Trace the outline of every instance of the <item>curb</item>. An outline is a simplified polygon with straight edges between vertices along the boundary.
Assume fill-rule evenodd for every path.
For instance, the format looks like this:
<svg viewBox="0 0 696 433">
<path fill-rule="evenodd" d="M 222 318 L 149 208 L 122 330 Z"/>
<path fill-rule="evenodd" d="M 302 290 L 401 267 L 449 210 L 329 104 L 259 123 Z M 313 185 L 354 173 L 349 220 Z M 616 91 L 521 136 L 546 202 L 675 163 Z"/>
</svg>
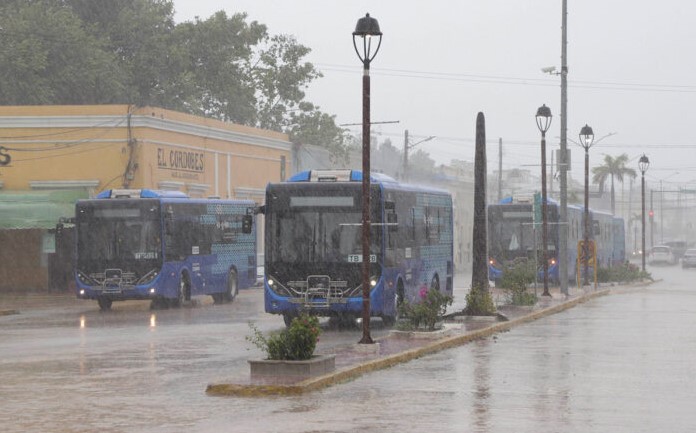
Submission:
<svg viewBox="0 0 696 433">
<path fill-rule="evenodd" d="M 368 361 L 321 376 L 310 378 L 292 385 L 259 385 L 237 384 L 211 384 L 206 387 L 206 394 L 213 396 L 230 396 L 255 397 L 285 395 L 297 395 L 314 391 L 351 380 L 367 373 L 383 369 L 447 349 L 463 345 L 472 341 L 505 331 L 522 324 L 569 309 L 581 303 L 609 294 L 611 290 L 607 288 L 547 307 L 517 318 L 502 322 L 498 322 L 490 326 L 460 335 L 445 337 L 419 348 L 409 350 L 382 358 Z"/>
<path fill-rule="evenodd" d="M 14 315 L 19 314 L 19 312 L 18 310 L 14 310 L 10 309 L 12 310 L 0 310 L 0 316 Z"/>
</svg>

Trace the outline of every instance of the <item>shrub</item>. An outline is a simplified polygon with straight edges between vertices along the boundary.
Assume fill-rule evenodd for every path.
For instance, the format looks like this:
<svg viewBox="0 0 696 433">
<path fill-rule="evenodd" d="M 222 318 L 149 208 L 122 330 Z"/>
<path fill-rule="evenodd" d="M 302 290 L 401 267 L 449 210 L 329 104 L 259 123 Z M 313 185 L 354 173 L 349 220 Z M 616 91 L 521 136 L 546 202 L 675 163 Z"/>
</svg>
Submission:
<svg viewBox="0 0 696 433">
<path fill-rule="evenodd" d="M 272 334 L 267 338 L 251 322 L 249 325 L 253 332 L 253 336 L 247 336 L 246 339 L 265 352 L 268 360 L 306 360 L 311 358 L 314 352 L 320 331 L 318 317 L 302 314 L 292 320 L 290 327 L 280 332 Z"/>
<path fill-rule="evenodd" d="M 651 274 L 646 271 L 642 271 L 639 266 L 626 262 L 620 265 L 609 268 L 598 268 L 597 273 L 597 280 L 600 282 L 631 282 L 646 279 L 652 280 Z"/>
<path fill-rule="evenodd" d="M 507 293 L 510 303 L 514 305 L 534 305 L 537 301 L 537 296 L 533 293 L 527 293 L 527 287 L 534 282 L 536 277 L 536 269 L 533 261 L 521 261 L 505 268 L 501 282 L 501 286 Z"/>
<path fill-rule="evenodd" d="M 535 281 L 536 275 L 536 267 L 533 261 L 526 260 L 524 261 L 519 261 L 515 262 L 511 265 L 504 267 L 503 276 L 501 280 L 501 285 L 503 289 L 521 290 L 525 290 L 529 285 Z"/>
<path fill-rule="evenodd" d="M 407 319 L 407 329 L 417 329 L 434 330 L 437 322 L 442 320 L 448 306 L 452 304 L 453 300 L 451 296 L 443 294 L 438 289 L 429 289 L 425 286 L 420 289 L 419 295 L 420 301 L 412 304 L 405 302 L 399 306 L 401 315 Z"/>
<path fill-rule="evenodd" d="M 484 288 L 476 287 L 472 287 L 468 294 L 466 296 L 466 301 L 467 305 L 464 311 L 465 314 L 477 316 L 486 316 L 493 315 L 496 309 L 490 292 Z"/>
</svg>

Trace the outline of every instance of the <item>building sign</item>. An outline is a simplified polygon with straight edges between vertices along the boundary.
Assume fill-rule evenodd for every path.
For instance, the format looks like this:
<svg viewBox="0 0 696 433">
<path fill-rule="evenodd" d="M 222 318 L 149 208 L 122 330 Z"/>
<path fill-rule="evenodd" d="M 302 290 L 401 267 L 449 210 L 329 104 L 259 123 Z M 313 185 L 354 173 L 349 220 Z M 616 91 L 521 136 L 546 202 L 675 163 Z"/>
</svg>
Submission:
<svg viewBox="0 0 696 433">
<path fill-rule="evenodd" d="M 11 157 L 7 152 L 6 154 L 7 148 L 0 146 L 0 166 L 4 166 L 9 164 L 11 161 Z"/>
<path fill-rule="evenodd" d="M 184 179 L 199 179 L 199 174 L 204 173 L 205 167 L 204 161 L 205 157 L 204 153 L 189 150 L 173 149 L 168 149 L 157 147 L 157 165 L 159 169 L 168 170 L 172 171 L 172 177 Z"/>
</svg>

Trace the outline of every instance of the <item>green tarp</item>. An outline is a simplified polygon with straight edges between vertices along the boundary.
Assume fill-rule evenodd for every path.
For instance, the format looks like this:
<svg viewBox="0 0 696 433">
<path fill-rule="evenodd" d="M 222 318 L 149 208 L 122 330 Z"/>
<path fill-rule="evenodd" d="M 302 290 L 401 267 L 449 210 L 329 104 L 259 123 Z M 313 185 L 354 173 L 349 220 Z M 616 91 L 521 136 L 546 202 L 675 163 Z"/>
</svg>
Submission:
<svg viewBox="0 0 696 433">
<path fill-rule="evenodd" d="M 74 217 L 74 210 L 75 202 L 79 199 L 88 198 L 87 190 L 56 190 L 53 191 L 0 192 L 0 229 L 54 228 L 61 217 L 65 218 Z"/>
</svg>

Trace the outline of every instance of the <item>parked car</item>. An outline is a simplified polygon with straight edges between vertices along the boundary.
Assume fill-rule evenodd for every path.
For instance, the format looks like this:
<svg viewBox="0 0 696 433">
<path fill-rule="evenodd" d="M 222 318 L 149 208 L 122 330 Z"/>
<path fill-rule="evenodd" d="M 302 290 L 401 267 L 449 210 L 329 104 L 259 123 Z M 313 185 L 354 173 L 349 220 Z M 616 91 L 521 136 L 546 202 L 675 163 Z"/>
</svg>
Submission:
<svg viewBox="0 0 696 433">
<path fill-rule="evenodd" d="M 649 258 L 648 262 L 652 265 L 657 264 L 664 264 L 671 265 L 676 264 L 676 260 L 671 247 L 664 245 L 660 245 L 652 247 L 652 248 L 649 254 Z"/>
<path fill-rule="evenodd" d="M 673 253 L 676 261 L 679 261 L 682 257 L 687 249 L 687 241 L 667 241 L 662 244 L 671 247 Z"/>
<path fill-rule="evenodd" d="M 682 268 L 687 269 L 685 268 L 696 267 L 696 249 L 688 249 L 684 254 L 682 257 Z"/>
</svg>

